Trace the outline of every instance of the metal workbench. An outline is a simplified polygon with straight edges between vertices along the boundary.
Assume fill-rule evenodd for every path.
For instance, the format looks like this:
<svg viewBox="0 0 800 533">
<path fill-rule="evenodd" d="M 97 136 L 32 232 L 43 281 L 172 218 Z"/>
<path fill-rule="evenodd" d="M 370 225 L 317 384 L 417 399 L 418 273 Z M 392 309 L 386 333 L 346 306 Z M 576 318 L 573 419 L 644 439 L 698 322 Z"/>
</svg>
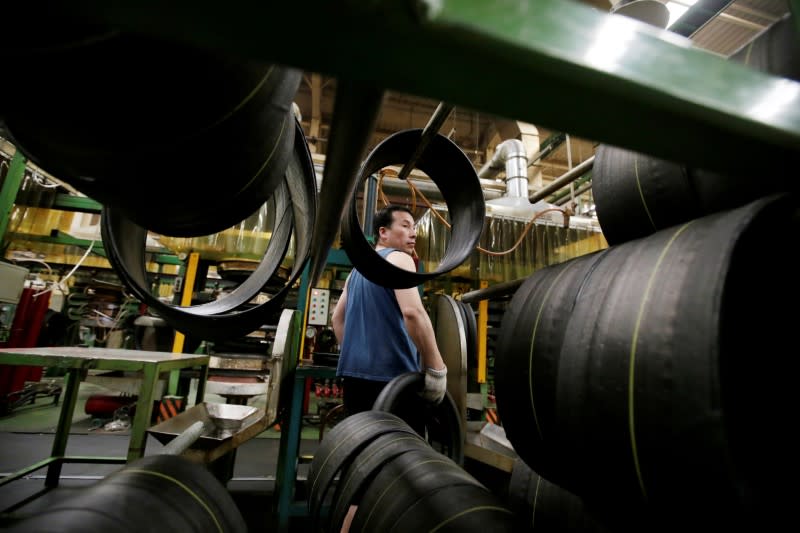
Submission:
<svg viewBox="0 0 800 533">
<path fill-rule="evenodd" d="M 60 413 L 50 457 L 1 479 L 0 486 L 20 478 L 44 467 L 48 468 L 45 483 L 47 489 L 58 485 L 62 463 L 125 463 L 142 457 L 145 451 L 146 431 L 151 419 L 156 386 L 162 373 L 197 367 L 199 374 L 195 403 L 203 401 L 208 370 L 209 356 L 204 355 L 113 349 L 71 347 L 0 348 L 0 364 L 11 365 L 32 365 L 66 370 L 65 384 Z M 90 369 L 140 372 L 142 381 L 131 428 L 127 457 L 105 457 L 65 456 L 66 449 L 80 384 Z"/>
</svg>

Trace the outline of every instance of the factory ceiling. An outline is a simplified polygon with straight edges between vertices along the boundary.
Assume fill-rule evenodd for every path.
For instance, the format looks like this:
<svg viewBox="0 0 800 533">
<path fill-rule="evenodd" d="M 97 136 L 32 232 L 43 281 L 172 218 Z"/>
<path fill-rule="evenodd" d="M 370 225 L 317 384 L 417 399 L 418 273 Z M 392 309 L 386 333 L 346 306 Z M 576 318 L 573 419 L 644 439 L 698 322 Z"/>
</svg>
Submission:
<svg viewBox="0 0 800 533">
<path fill-rule="evenodd" d="M 700 0 L 715 9 L 706 23 L 687 35 L 697 47 L 727 57 L 789 12 L 788 2 L 784 0 L 738 0 L 727 2 Z M 518 123 L 511 117 L 504 118 L 456 106 L 440 130 L 462 148 L 478 170 L 486 162 L 499 142 L 509 138 L 522 138 L 530 130 L 530 125 Z M 315 158 L 321 162 L 327 148 L 327 137 L 330 130 L 336 87 L 336 79 L 308 71 L 304 76 L 296 100 L 302 116 L 302 124 Z M 424 128 L 440 102 L 407 94 L 390 92 L 385 95 L 380 115 L 368 148 L 369 150 L 392 133 L 409 128 Z M 530 180 L 531 191 L 541 187 L 593 155 L 597 142 L 569 136 L 567 142 L 562 143 L 530 169 L 530 178 L 536 170 L 541 170 L 541 181 Z M 621 0 L 581 0 L 597 9 L 609 10 Z M 557 132 L 539 125 L 533 125 L 541 144 Z M 684 8 L 694 5 L 697 0 L 674 0 L 674 4 Z M 502 97 L 502 84 L 498 83 L 498 98 Z"/>
</svg>

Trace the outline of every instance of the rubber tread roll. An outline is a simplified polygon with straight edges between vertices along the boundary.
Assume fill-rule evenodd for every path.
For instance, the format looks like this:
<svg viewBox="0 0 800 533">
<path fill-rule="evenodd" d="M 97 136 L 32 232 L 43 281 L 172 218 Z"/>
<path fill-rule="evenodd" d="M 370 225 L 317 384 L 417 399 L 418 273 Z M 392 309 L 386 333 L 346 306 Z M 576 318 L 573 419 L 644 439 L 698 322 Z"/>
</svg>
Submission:
<svg viewBox="0 0 800 533">
<path fill-rule="evenodd" d="M 342 222 L 342 244 L 353 265 L 364 277 L 381 286 L 396 289 L 416 287 L 454 269 L 468 259 L 478 243 L 483 229 L 485 213 L 485 204 L 482 189 L 473 165 L 460 148 L 445 136 L 437 133 L 419 158 L 416 167 L 425 172 L 438 187 L 447 205 L 452 228 L 447 249 L 438 268 L 434 271 L 422 273 L 408 271 L 392 264 L 382 258 L 366 240 L 358 219 L 355 195 L 351 198 L 349 212 Z M 421 138 L 422 129 L 410 129 L 393 134 L 376 146 L 363 163 L 359 173 L 359 183 L 386 166 L 400 164 L 411 158 Z"/>
<path fill-rule="evenodd" d="M 433 405 L 422 398 L 418 394 L 424 386 L 424 374 L 420 372 L 409 372 L 397 376 L 384 387 L 373 405 L 373 410 L 383 411 L 396 414 L 403 406 L 403 413 L 415 413 L 419 417 L 412 420 L 405 420 L 412 428 L 420 428 L 424 426 L 426 434 L 421 436 L 433 447 L 455 461 L 458 465 L 463 465 L 464 459 L 464 444 L 461 437 L 463 427 L 457 406 L 450 393 L 446 392 L 443 400 L 438 405 Z"/>
</svg>

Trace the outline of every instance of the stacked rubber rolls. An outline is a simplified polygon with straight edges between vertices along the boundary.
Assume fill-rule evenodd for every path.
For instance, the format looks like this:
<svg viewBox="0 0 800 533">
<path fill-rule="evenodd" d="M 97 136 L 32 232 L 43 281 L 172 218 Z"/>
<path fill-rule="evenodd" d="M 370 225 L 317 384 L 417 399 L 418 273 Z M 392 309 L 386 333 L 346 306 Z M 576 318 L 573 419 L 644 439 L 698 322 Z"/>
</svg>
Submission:
<svg viewBox="0 0 800 533">
<path fill-rule="evenodd" d="M 352 415 L 335 426 L 320 444 L 309 471 L 309 511 L 316 530 L 338 532 L 351 505 L 358 505 L 349 531 L 400 531 L 514 531 L 514 516 L 491 492 L 449 458 L 435 451 L 400 418 L 389 413 L 373 410 Z M 326 505 L 329 513 L 322 512 Z"/>
<path fill-rule="evenodd" d="M 518 518 L 520 530 L 554 532 L 568 532 L 603 533 L 608 532 L 593 516 L 579 497 L 550 482 L 528 467 L 525 462 L 518 458 L 514 462 L 508 485 L 508 505 Z"/>
<path fill-rule="evenodd" d="M 293 119 L 293 126 L 296 130 L 291 160 L 282 178 L 282 183 L 269 199 L 270 210 L 275 218 L 268 246 L 256 270 L 230 293 L 219 299 L 208 303 L 184 307 L 164 303 L 149 290 L 148 274 L 145 267 L 147 229 L 126 217 L 122 210 L 104 206 L 101 219 L 101 227 L 104 246 L 110 262 L 119 276 L 134 295 L 155 311 L 177 330 L 198 339 L 213 340 L 225 340 L 250 333 L 279 313 L 290 290 L 302 273 L 311 251 L 311 236 L 317 209 L 316 179 L 311 157 L 299 122 Z M 287 281 L 263 303 L 251 304 L 282 265 L 292 238 L 294 243 L 294 260 Z"/>
<path fill-rule="evenodd" d="M 409 372 L 400 375 L 388 382 L 376 399 L 372 410 L 387 412 L 398 416 L 424 438 L 431 447 L 448 457 L 461 466 L 464 462 L 464 428 L 459 408 L 451 392 L 447 391 L 442 401 L 435 406 L 422 399 L 420 393 L 424 387 L 424 372 Z"/>
<path fill-rule="evenodd" d="M 781 478 L 798 474 L 787 423 L 793 413 L 787 392 L 793 388 L 784 366 L 792 356 L 796 313 L 783 303 L 797 301 L 800 290 L 792 280 L 797 269 L 779 253 L 789 247 L 800 226 L 796 197 L 781 195 L 760 199 L 735 210 L 710 215 L 534 273 L 516 292 L 504 317 L 496 351 L 496 381 L 498 409 L 510 441 L 523 461 L 543 477 L 584 499 L 608 524 L 668 529 L 686 521 L 719 527 L 759 526 L 788 513 Z"/>
<path fill-rule="evenodd" d="M 88 533 L 157 531 L 177 531 L 190 533 L 247 533 L 247 526 L 229 492 L 208 470 L 205 466 L 175 455 L 155 455 L 142 458 L 129 464 L 95 484 L 51 505 L 45 510 L 36 515 L 18 522 L 10 531 L 30 533 Z"/>
<path fill-rule="evenodd" d="M 485 204 L 479 179 L 471 161 L 457 145 L 441 134 L 435 134 L 414 165 L 428 175 L 441 192 L 447 205 L 451 227 L 447 249 L 438 268 L 429 272 L 411 272 L 398 267 L 383 259 L 366 239 L 358 217 L 357 194 L 352 196 L 349 207 L 349 213 L 342 221 L 342 245 L 355 268 L 369 280 L 384 287 L 397 289 L 415 287 L 455 269 L 467 259 L 478 243 L 484 224 Z M 406 162 L 413 156 L 422 138 L 423 129 L 410 129 L 395 133 L 384 140 L 370 152 L 359 170 L 359 184 L 385 167 Z"/>
<path fill-rule="evenodd" d="M 291 106 L 302 75 L 299 70 L 92 24 L 65 24 L 66 16 L 56 4 L 43 8 L 20 3 L 10 7 L 6 15 L 16 20 L 38 20 L 34 37 L 25 25 L 16 25 L 0 35 L 0 55 L 16 79 L 0 88 L 0 119 L 16 147 L 29 159 L 59 179 L 103 204 L 102 237 L 109 261 L 130 290 L 178 331 L 197 339 L 221 340 L 247 334 L 275 316 L 308 258 L 316 210 L 316 177 L 303 133 Z M 180 310 L 153 297 L 145 265 L 147 231 L 178 237 L 195 237 L 223 231 L 248 218 L 266 203 L 275 220 L 269 246 L 254 274 L 224 299 Z M 294 231 L 295 261 L 284 287 L 273 290 L 264 289 L 286 255 Z M 270 293 L 267 303 L 252 305 L 262 291 Z"/>
<path fill-rule="evenodd" d="M 798 181 L 795 177 L 798 160 L 784 165 L 784 171 L 758 175 L 725 175 L 609 145 L 600 145 L 596 152 L 592 181 L 592 190 L 600 223 L 608 243 L 612 245 L 649 235 L 656 231 L 711 213 L 741 206 L 758 198 L 771 194 L 798 190 Z M 779 20 L 730 57 L 731 61 L 768 74 L 785 78 L 788 85 L 800 80 L 800 35 L 795 14 Z M 746 150 L 729 154 L 732 159 L 750 157 Z M 780 86 L 776 84 L 776 95 L 769 97 L 777 102 Z M 797 90 L 790 87 L 785 90 Z"/>
<path fill-rule="evenodd" d="M 16 147 L 39 166 L 94 199 L 121 212 L 136 223 L 158 233 L 175 236 L 196 236 L 221 231 L 246 218 L 267 200 L 278 187 L 291 157 L 295 131 L 291 106 L 302 74 L 297 70 L 123 32 L 109 27 L 67 24 L 50 9 L 14 5 L 11 12 L 19 12 L 17 20 L 37 19 L 35 34 L 22 24 L 0 35 L 0 54 L 14 76 L 0 89 L 4 107 L 1 118 Z"/>
</svg>

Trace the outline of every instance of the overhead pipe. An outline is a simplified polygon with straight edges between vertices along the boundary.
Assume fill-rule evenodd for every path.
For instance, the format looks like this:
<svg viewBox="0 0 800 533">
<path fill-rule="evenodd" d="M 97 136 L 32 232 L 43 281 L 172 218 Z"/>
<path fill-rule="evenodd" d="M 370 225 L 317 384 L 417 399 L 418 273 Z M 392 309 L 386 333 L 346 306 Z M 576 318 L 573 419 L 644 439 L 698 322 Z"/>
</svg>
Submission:
<svg viewBox="0 0 800 533">
<path fill-rule="evenodd" d="M 404 165 L 398 175 L 398 179 L 405 180 L 417 163 L 420 157 L 427 147 L 431 140 L 438 132 L 444 122 L 449 116 L 455 106 L 444 102 L 440 102 L 437 108 L 422 131 L 420 141 L 411 157 Z"/>
<path fill-rule="evenodd" d="M 505 169 L 506 192 L 505 196 L 513 198 L 525 198 L 528 194 L 527 156 L 524 144 L 519 139 L 508 139 L 499 144 L 491 159 L 478 172 L 479 179 L 488 179 L 498 174 L 501 170 Z"/>
<path fill-rule="evenodd" d="M 567 185 L 580 177 L 593 167 L 595 156 L 592 156 L 555 180 L 550 184 L 529 197 L 529 202 L 534 203 L 543 199 L 552 193 Z"/>
<path fill-rule="evenodd" d="M 539 151 L 530 157 L 528 164 L 529 167 L 535 165 L 539 160 L 544 158 L 561 145 L 566 140 L 566 133 L 558 133 L 550 136 L 542 143 Z"/>
<path fill-rule="evenodd" d="M 517 290 L 527 278 L 518 279 L 493 285 L 486 288 L 476 290 L 465 293 L 460 297 L 460 302 L 467 304 L 473 303 L 498 297 L 502 297 L 514 294 Z"/>
<path fill-rule="evenodd" d="M 365 194 L 366 198 L 364 204 L 363 221 L 364 219 L 364 228 L 371 229 L 373 225 L 376 204 L 377 202 L 377 178 L 373 175 L 365 179 L 365 186 L 366 190 Z"/>
<path fill-rule="evenodd" d="M 570 194 L 570 190 L 563 190 L 552 195 L 548 198 L 547 202 L 557 204 L 566 196 Z M 574 182 L 575 187 L 579 188 L 588 182 L 592 181 L 592 172 L 590 171 L 585 174 Z"/>
<path fill-rule="evenodd" d="M 592 185 L 591 180 L 590 182 L 585 183 L 574 191 L 574 196 L 576 197 L 591 189 Z M 552 203 L 557 206 L 561 206 L 572 200 L 572 196 L 565 196 Z"/>
<path fill-rule="evenodd" d="M 423 193 L 430 201 L 444 201 L 444 198 L 434 182 L 427 180 L 415 180 L 414 185 L 416 189 Z M 385 192 L 408 193 L 408 183 L 397 178 L 384 177 L 382 181 L 382 190 Z M 503 196 L 503 192 L 499 190 L 487 190 L 481 182 L 484 199 L 487 200 L 499 198 Z"/>
<path fill-rule="evenodd" d="M 487 189 L 485 188 L 491 189 L 497 192 L 501 193 L 505 192 L 505 184 L 499 180 L 491 179 L 479 179 L 482 188 Z"/>
</svg>

